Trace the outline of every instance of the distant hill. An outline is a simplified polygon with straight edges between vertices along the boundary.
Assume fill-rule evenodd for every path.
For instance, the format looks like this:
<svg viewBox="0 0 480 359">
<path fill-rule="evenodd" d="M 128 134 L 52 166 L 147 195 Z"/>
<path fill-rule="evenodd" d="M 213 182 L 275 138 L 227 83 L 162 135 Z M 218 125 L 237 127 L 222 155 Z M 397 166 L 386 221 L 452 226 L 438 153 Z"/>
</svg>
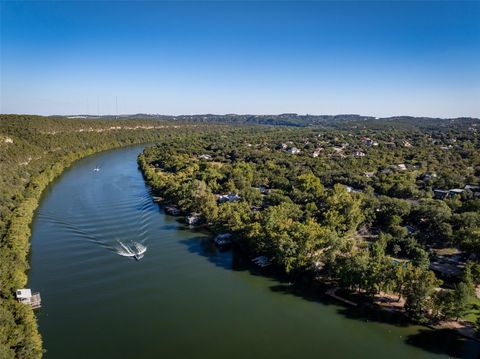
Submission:
<svg viewBox="0 0 480 359">
<path fill-rule="evenodd" d="M 60 116 L 49 116 L 57 118 L 81 119 L 123 120 L 127 119 L 173 121 L 195 123 L 212 123 L 262 125 L 307 127 L 322 126 L 332 127 L 345 126 L 372 128 L 382 128 L 386 126 L 402 128 L 428 128 L 449 127 L 453 123 L 458 126 L 471 126 L 472 124 L 479 123 L 480 119 L 468 117 L 454 118 L 437 118 L 405 116 L 399 116 L 380 118 L 355 114 L 323 115 L 300 115 L 293 113 L 288 113 L 276 115 L 230 114 L 223 115 L 213 114 L 183 115 L 174 116 L 155 114 L 143 114 L 138 114 L 113 116 L 113 115 L 96 116 L 84 115 Z"/>
</svg>

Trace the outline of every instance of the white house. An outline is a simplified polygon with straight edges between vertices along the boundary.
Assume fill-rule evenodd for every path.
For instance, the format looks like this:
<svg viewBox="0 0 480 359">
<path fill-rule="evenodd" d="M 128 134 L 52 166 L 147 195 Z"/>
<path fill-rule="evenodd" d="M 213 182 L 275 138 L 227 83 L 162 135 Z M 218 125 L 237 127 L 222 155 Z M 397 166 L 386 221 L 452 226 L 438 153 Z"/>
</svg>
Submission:
<svg viewBox="0 0 480 359">
<path fill-rule="evenodd" d="M 24 303 L 30 303 L 32 297 L 32 293 L 30 289 L 26 289 L 26 288 L 24 289 L 18 289 L 16 292 L 16 297 L 19 302 Z"/>
<path fill-rule="evenodd" d="M 353 154 L 355 157 L 364 157 L 367 155 L 364 152 L 360 151 L 354 151 Z"/>
<path fill-rule="evenodd" d="M 233 202 L 237 201 L 241 199 L 240 196 L 234 193 L 229 193 L 231 194 L 219 195 L 217 196 L 218 200 L 220 203 L 229 202 Z"/>
</svg>

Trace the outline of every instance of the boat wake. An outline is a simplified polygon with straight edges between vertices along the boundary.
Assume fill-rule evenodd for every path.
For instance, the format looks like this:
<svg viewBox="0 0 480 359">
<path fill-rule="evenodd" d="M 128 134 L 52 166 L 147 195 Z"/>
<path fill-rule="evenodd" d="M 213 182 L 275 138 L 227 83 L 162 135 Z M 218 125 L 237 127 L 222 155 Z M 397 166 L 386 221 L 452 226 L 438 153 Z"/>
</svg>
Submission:
<svg viewBox="0 0 480 359">
<path fill-rule="evenodd" d="M 147 247 L 142 244 L 138 242 L 133 242 L 130 244 L 126 244 L 120 241 L 116 241 L 120 244 L 117 248 L 117 254 L 118 254 L 125 257 L 129 257 L 138 260 L 142 259 L 147 249 Z"/>
</svg>

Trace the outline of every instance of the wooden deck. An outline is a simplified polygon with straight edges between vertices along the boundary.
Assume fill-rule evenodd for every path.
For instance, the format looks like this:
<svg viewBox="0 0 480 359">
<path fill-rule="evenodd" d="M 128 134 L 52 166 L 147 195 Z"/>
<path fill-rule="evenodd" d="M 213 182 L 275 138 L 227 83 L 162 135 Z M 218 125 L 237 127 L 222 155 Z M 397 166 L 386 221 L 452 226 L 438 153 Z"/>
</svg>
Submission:
<svg viewBox="0 0 480 359">
<path fill-rule="evenodd" d="M 31 298 L 30 303 L 33 309 L 36 309 L 41 307 L 41 297 L 39 292 L 35 293 L 33 293 Z"/>
</svg>

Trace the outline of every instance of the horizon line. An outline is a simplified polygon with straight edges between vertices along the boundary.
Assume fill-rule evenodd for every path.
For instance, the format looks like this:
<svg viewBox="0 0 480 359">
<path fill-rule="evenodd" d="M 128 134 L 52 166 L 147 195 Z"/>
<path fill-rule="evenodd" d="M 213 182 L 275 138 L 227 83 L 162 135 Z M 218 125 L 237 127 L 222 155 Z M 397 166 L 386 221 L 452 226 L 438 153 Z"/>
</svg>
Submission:
<svg viewBox="0 0 480 359">
<path fill-rule="evenodd" d="M 315 117 L 326 116 L 334 117 L 343 116 L 349 116 L 368 117 L 374 119 L 385 119 L 403 117 L 437 119 L 449 120 L 456 119 L 471 119 L 480 120 L 480 116 L 467 116 L 467 115 L 452 117 L 443 117 L 423 115 L 410 115 L 402 114 L 404 115 L 396 114 L 398 115 L 381 116 L 367 115 L 355 113 L 347 113 L 329 114 L 325 113 L 321 114 L 310 114 L 312 113 L 301 114 L 293 112 L 271 113 L 262 114 L 248 113 L 204 113 L 182 114 L 143 113 L 143 112 L 124 114 L 46 114 L 24 113 L 0 113 L 0 116 L 10 115 L 27 116 L 54 117 L 71 117 L 69 118 L 78 117 L 89 118 L 112 117 L 124 117 L 144 115 L 147 116 L 178 117 L 214 116 L 253 116 L 257 117 L 280 116 L 298 116 L 296 117 L 309 116 Z"/>
</svg>

